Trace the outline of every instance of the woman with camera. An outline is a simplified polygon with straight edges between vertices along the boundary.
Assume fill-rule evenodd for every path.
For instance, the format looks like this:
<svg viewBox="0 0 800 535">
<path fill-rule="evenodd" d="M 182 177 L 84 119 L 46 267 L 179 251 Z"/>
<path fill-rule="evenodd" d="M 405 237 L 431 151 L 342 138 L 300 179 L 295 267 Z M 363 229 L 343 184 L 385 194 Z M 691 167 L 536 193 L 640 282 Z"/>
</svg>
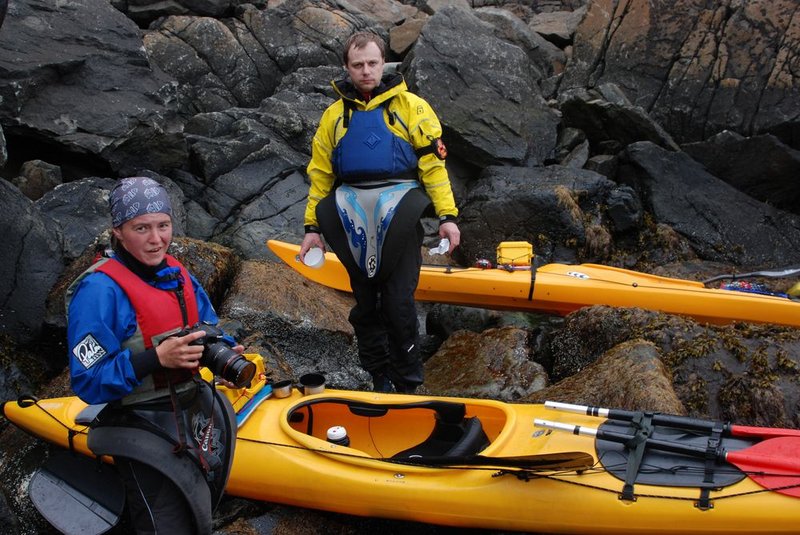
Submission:
<svg viewBox="0 0 800 535">
<path fill-rule="evenodd" d="M 221 496 L 228 476 L 235 440 L 235 416 L 229 402 L 198 375 L 199 365 L 209 365 L 205 325 L 214 326 L 219 320 L 205 291 L 183 265 L 166 253 L 172 239 L 171 203 L 165 189 L 151 178 L 136 177 L 121 179 L 108 197 L 112 219 L 112 256 L 101 259 L 74 281 L 67 292 L 67 330 L 72 388 L 81 399 L 90 404 L 107 403 L 94 422 L 88 436 L 88 445 L 96 455 L 111 455 L 125 485 L 131 522 L 138 533 L 211 533 L 211 515 Z M 215 347 L 211 360 L 221 353 L 225 359 L 238 358 L 248 363 L 241 355 L 243 348 L 227 336 L 213 336 Z M 224 340 L 225 351 L 217 350 L 220 340 Z M 214 334 L 225 334 L 214 327 Z"/>
</svg>

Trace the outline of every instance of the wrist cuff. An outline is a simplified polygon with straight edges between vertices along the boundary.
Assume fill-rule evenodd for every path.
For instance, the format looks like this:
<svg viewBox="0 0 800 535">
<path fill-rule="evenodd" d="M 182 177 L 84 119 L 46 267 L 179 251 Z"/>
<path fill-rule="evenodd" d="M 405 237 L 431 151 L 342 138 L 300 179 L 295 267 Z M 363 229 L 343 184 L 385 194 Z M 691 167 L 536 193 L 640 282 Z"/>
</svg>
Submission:
<svg viewBox="0 0 800 535">
<path fill-rule="evenodd" d="M 314 225 L 305 225 L 304 230 L 305 228 L 305 233 L 314 233 L 321 234 L 321 230 L 318 226 Z"/>
<path fill-rule="evenodd" d="M 456 222 L 457 219 L 455 215 L 449 214 L 445 214 L 447 215 L 443 215 L 439 216 L 439 224 L 441 225 L 442 223 L 449 222 Z"/>
</svg>

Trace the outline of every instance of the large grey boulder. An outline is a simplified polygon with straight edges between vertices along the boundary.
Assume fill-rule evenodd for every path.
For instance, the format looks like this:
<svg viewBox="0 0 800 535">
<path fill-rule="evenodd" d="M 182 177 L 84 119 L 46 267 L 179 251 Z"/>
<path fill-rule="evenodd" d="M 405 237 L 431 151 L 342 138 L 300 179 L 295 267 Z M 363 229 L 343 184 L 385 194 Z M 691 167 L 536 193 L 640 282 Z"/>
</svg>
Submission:
<svg viewBox="0 0 800 535">
<path fill-rule="evenodd" d="M 497 244 L 502 241 L 527 241 L 533 244 L 537 255 L 546 260 L 575 261 L 578 255 L 594 259 L 605 254 L 601 246 L 587 239 L 587 228 L 592 227 L 591 235 L 610 237 L 602 207 L 607 205 L 610 194 L 620 187 L 605 177 L 592 171 L 555 166 L 527 168 L 519 167 L 494 166 L 486 169 L 470 188 L 460 216 L 460 224 L 463 236 L 461 250 L 470 263 L 477 258 L 495 259 Z M 636 203 L 617 205 L 619 210 L 637 210 Z M 621 220 L 626 220 L 621 214 L 616 216 Z"/>
<path fill-rule="evenodd" d="M 193 15 L 213 17 L 229 16 L 238 7 L 244 4 L 252 4 L 263 8 L 267 2 L 266 0 L 110 0 L 112 5 L 142 26 L 146 26 L 154 20 L 160 17 L 174 15 Z"/>
<path fill-rule="evenodd" d="M 746 2 L 708 2 L 701 0 L 654 1 L 650 0 L 596 0 L 591 2 L 575 36 L 574 54 L 564 74 L 559 89 L 590 88 L 612 81 L 624 89 L 633 103 L 646 111 L 680 143 L 700 141 L 727 128 L 744 135 L 771 132 L 798 149 L 800 94 L 797 71 L 792 61 L 798 46 L 798 33 L 790 30 L 797 11 L 797 0 L 753 0 Z"/>
<path fill-rule="evenodd" d="M 0 332 L 22 343 L 34 341 L 41 331 L 47 295 L 51 287 L 63 270 L 61 232 L 56 223 L 44 214 L 15 186 L 0 178 L 0 223 L 4 236 L 4 254 L 0 256 Z"/>
<path fill-rule="evenodd" d="M 764 135 L 747 138 L 729 131 L 725 131 L 702 142 L 692 143 L 682 146 L 683 150 L 706 167 L 709 172 L 740 190 L 756 199 L 781 209 L 800 214 L 800 150 L 793 149 L 772 135 Z"/>
<path fill-rule="evenodd" d="M 444 127 L 449 151 L 478 167 L 494 164 L 531 165 L 544 162 L 551 154 L 556 143 L 557 117 L 544 100 L 538 85 L 539 74 L 523 49 L 495 35 L 493 26 L 481 20 L 469 10 L 450 7 L 437 12 L 426 24 L 415 46 L 405 60 L 404 66 L 409 86 L 432 105 Z"/>
<path fill-rule="evenodd" d="M 54 3 L 50 0 L 26 0 L 11 3 L 0 44 L 0 117 L 7 137 L 24 136 L 25 143 L 47 143 L 50 147 L 49 156 L 56 152 L 86 159 L 81 165 L 111 168 L 125 175 L 137 166 L 157 170 L 181 166 L 187 156 L 180 134 L 182 123 L 169 107 L 175 88 L 172 80 L 151 68 L 136 25 L 104 0 L 78 0 Z"/>
<path fill-rule="evenodd" d="M 800 216 L 782 211 L 749 197 L 711 174 L 685 153 L 668 151 L 649 142 L 639 142 L 628 146 L 626 153 L 626 164 L 620 169 L 620 179 L 638 191 L 646 207 L 656 221 L 670 226 L 687 239 L 702 259 L 752 266 L 781 267 L 800 262 Z"/>
</svg>

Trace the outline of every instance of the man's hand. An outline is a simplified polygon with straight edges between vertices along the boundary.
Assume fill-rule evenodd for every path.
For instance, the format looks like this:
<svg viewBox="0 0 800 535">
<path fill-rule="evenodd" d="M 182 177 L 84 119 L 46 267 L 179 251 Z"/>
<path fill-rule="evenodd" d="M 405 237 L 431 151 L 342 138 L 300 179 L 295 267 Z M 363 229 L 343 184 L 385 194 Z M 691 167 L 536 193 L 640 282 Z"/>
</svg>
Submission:
<svg viewBox="0 0 800 535">
<path fill-rule="evenodd" d="M 439 236 L 442 238 L 447 238 L 450 243 L 448 254 L 452 252 L 460 243 L 460 231 L 456 223 L 452 221 L 447 221 L 439 225 Z"/>
<path fill-rule="evenodd" d="M 325 250 L 325 247 L 320 234 L 313 232 L 307 232 L 301 244 L 300 249 L 298 255 L 301 262 L 304 261 L 305 256 L 309 249 L 316 247 L 321 248 L 324 254 Z"/>
</svg>

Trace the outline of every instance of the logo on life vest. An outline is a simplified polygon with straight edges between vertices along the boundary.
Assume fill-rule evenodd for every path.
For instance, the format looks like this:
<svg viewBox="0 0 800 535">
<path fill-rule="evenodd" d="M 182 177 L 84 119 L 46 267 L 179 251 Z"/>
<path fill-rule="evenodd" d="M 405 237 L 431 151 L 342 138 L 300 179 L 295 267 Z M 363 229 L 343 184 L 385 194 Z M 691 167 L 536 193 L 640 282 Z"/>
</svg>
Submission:
<svg viewBox="0 0 800 535">
<path fill-rule="evenodd" d="M 108 353 L 90 333 L 83 340 L 73 347 L 72 352 L 76 359 L 78 359 L 87 369 L 94 365 L 98 361 Z"/>
</svg>

